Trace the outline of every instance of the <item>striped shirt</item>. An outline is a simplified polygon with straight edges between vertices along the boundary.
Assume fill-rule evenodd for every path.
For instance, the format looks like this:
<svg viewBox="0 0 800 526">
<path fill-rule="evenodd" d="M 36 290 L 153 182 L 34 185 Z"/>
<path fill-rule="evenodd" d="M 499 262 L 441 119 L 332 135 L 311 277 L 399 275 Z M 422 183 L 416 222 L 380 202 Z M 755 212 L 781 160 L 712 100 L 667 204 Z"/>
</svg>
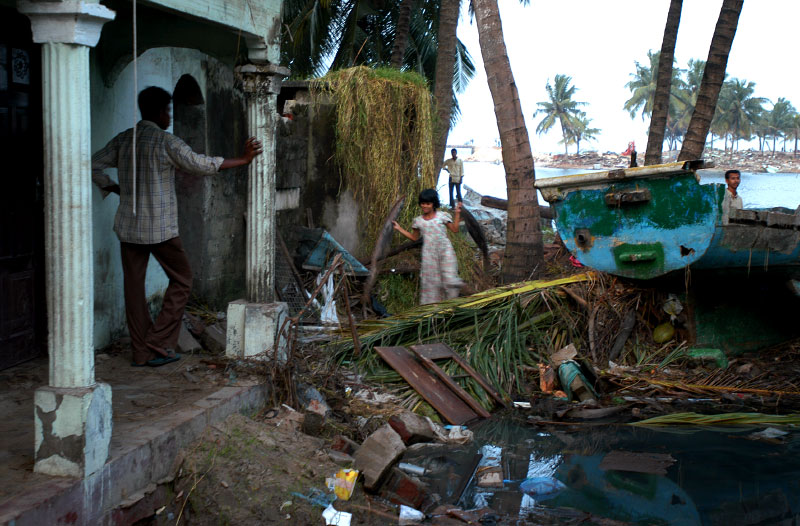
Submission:
<svg viewBox="0 0 800 526">
<path fill-rule="evenodd" d="M 224 159 L 197 154 L 181 139 L 163 130 L 151 121 L 143 120 L 137 124 L 136 157 L 136 213 L 134 214 L 133 192 L 134 188 L 132 154 L 132 128 L 120 133 L 92 157 L 92 180 L 101 190 L 115 183 L 103 172 L 107 168 L 117 168 L 120 190 L 120 201 L 113 227 L 120 241 L 137 244 L 156 244 L 178 237 L 178 211 L 175 186 L 175 168 L 196 175 L 212 175 L 217 173 Z M 104 197 L 109 193 L 103 190 Z"/>
</svg>

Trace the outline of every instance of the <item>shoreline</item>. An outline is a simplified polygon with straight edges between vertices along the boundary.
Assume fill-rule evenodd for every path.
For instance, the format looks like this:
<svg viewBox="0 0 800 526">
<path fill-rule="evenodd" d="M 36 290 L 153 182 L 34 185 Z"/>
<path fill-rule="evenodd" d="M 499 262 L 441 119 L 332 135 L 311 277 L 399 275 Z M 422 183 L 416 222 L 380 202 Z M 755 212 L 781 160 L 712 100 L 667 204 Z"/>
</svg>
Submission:
<svg viewBox="0 0 800 526">
<path fill-rule="evenodd" d="M 731 152 L 714 149 L 706 152 L 705 159 L 714 162 L 714 169 L 723 172 L 731 168 L 752 173 L 800 173 L 800 155 L 796 156 L 793 152 L 764 152 L 747 150 Z M 629 167 L 630 158 L 613 152 L 600 153 L 593 150 L 578 154 L 534 154 L 534 162 L 537 166 L 552 168 L 600 170 L 604 170 Z M 471 153 L 463 154 L 463 160 L 467 162 L 481 162 L 502 164 L 502 152 L 500 147 L 475 147 Z M 663 162 L 674 162 L 677 158 L 679 151 L 664 151 Z M 644 160 L 644 152 L 637 152 L 640 167 Z"/>
</svg>

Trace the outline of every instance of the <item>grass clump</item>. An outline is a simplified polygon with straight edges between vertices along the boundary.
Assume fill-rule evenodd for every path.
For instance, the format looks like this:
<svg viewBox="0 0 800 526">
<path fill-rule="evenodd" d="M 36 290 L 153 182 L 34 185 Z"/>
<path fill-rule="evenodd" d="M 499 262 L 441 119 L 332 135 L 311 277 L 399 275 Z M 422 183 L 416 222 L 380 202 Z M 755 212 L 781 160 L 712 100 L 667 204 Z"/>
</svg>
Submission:
<svg viewBox="0 0 800 526">
<path fill-rule="evenodd" d="M 430 92 L 425 78 L 413 72 L 402 72 L 392 68 L 373 69 L 361 66 L 335 71 L 311 83 L 311 91 L 315 101 L 333 100 L 336 110 L 335 133 L 336 137 L 335 158 L 341 172 L 344 188 L 350 191 L 359 206 L 359 228 L 364 233 L 361 252 L 371 251 L 381 227 L 395 201 L 401 196 L 406 196 L 405 206 L 397 221 L 407 225 L 418 212 L 417 197 L 422 189 L 435 187 L 432 141 L 433 116 Z"/>
</svg>

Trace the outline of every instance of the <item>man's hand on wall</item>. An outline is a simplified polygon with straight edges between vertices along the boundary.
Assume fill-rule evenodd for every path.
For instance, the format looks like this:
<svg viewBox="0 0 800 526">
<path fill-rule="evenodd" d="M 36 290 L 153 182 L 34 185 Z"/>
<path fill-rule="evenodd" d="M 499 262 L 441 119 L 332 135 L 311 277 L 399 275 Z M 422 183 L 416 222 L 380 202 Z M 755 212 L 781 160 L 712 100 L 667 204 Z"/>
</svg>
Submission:
<svg viewBox="0 0 800 526">
<path fill-rule="evenodd" d="M 248 164 L 257 156 L 262 154 L 263 150 L 262 147 L 262 143 L 254 137 L 249 137 L 245 144 L 243 157 L 245 158 Z"/>
</svg>

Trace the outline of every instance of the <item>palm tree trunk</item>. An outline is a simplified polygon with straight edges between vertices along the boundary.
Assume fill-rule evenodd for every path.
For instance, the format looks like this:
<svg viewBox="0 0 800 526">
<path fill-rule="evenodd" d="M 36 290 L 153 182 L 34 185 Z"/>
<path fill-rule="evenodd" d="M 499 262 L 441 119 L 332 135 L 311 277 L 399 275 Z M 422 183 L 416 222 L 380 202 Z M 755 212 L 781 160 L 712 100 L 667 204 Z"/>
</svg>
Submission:
<svg viewBox="0 0 800 526">
<path fill-rule="evenodd" d="M 645 165 L 660 164 L 662 159 L 663 144 L 669 109 L 674 53 L 680 20 L 683 0 L 671 0 L 664 32 L 658 68 L 653 108 L 645 157 Z"/>
<path fill-rule="evenodd" d="M 564 143 L 565 151 L 565 155 L 568 155 L 568 141 L 566 129 L 566 128 L 562 119 L 561 123 L 562 135 Z"/>
<path fill-rule="evenodd" d="M 695 107 L 678 160 L 685 160 L 698 159 L 702 157 L 705 140 L 715 111 L 718 98 L 724 79 L 730 50 L 737 27 L 744 0 L 723 0 L 722 6 L 712 39 L 708 56 Z"/>
<path fill-rule="evenodd" d="M 433 148 L 435 176 L 437 180 L 440 173 L 445 154 L 447 139 L 450 129 L 453 99 L 453 79 L 456 56 L 457 27 L 460 5 L 460 0 L 440 0 L 438 40 L 439 46 L 437 51 L 435 75 L 434 95 L 437 111 L 437 119 L 435 131 Z"/>
<path fill-rule="evenodd" d="M 493 101 L 500 137 L 508 196 L 507 240 L 501 276 L 502 282 L 509 283 L 527 279 L 540 273 L 543 260 L 543 248 L 537 194 L 534 186 L 535 172 L 529 138 L 521 108 L 519 96 L 507 54 L 497 0 L 473 0 L 482 56 Z"/>
<path fill-rule="evenodd" d="M 402 65 L 408 41 L 410 24 L 411 12 L 414 0 L 402 0 L 398 10 L 398 18 L 396 26 L 395 37 L 393 45 L 390 63 L 393 68 L 400 69 Z"/>
</svg>

